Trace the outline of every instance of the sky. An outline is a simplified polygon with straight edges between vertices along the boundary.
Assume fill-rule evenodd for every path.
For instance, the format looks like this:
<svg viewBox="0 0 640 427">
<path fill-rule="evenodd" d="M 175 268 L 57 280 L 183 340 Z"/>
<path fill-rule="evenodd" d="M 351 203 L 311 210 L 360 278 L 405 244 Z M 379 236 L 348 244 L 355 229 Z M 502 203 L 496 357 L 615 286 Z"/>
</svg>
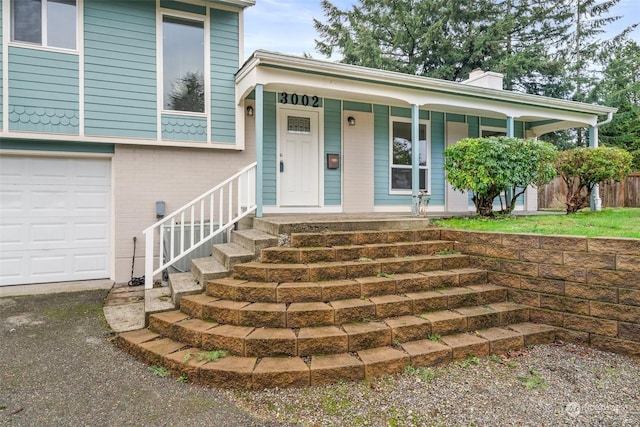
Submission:
<svg viewBox="0 0 640 427">
<path fill-rule="evenodd" d="M 311 54 L 313 58 L 324 59 L 322 55 L 316 52 L 314 39 L 318 37 L 312 22 L 314 18 L 325 21 L 320 5 L 320 0 L 257 0 L 255 5 L 245 9 L 245 58 L 249 57 L 253 51 L 260 49 L 301 56 L 305 53 Z M 615 34 L 630 24 L 640 21 L 640 0 L 622 0 L 612 9 L 613 15 L 621 15 L 622 18 L 610 26 L 611 32 Z M 358 0 L 332 0 L 332 4 L 342 9 L 350 8 Z M 635 40 L 640 43 L 640 29 L 636 29 L 631 36 Z"/>
</svg>

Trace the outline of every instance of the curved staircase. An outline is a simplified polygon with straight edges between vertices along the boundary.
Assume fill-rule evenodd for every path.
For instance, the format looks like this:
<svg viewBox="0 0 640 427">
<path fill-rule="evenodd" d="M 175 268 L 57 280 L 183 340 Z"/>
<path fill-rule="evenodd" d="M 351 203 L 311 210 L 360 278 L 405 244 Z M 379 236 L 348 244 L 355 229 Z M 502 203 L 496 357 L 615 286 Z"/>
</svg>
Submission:
<svg viewBox="0 0 640 427">
<path fill-rule="evenodd" d="M 291 233 L 291 247 L 269 247 L 261 250 L 260 261 L 233 265 L 233 277 L 208 279 L 204 293 L 180 297 L 178 309 L 150 315 L 148 328 L 120 334 L 117 341 L 120 347 L 149 364 L 160 365 L 177 375 L 186 375 L 190 381 L 217 387 L 255 389 L 329 384 L 343 380 L 354 381 L 402 371 L 408 366 L 419 367 L 466 359 L 469 355 L 482 356 L 505 353 L 527 345 L 552 342 L 555 337 L 554 327 L 529 323 L 529 307 L 507 301 L 507 290 L 489 283 L 486 271 L 470 267 L 470 257 L 454 252 L 454 242 L 440 240 L 439 229 L 424 228 L 412 230 Z"/>
</svg>

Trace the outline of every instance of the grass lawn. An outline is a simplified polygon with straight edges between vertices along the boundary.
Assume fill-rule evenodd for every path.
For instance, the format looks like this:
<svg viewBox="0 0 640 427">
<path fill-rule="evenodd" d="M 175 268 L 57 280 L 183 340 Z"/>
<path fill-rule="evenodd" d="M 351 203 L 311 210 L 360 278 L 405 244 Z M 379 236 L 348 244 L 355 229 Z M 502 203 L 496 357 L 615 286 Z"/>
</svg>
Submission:
<svg viewBox="0 0 640 427">
<path fill-rule="evenodd" d="M 528 233 L 574 235 L 593 237 L 617 237 L 640 238 L 640 208 L 606 208 L 599 212 L 592 212 L 584 210 L 572 215 L 560 215 L 556 214 L 525 216 L 507 216 L 494 218 L 468 217 L 433 220 L 431 224 L 442 227 L 470 230 L 516 233 Z"/>
</svg>

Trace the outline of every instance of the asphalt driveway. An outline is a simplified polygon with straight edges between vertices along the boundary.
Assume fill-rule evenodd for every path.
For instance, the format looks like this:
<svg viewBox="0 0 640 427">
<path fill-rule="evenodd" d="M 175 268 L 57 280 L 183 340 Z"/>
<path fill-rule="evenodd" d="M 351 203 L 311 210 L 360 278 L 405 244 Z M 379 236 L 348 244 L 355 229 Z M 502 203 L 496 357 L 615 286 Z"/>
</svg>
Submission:
<svg viewBox="0 0 640 427">
<path fill-rule="evenodd" d="M 148 367 L 120 351 L 110 342 L 111 334 L 103 317 L 102 306 L 108 290 L 0 298 L 0 425 L 21 426 L 171 426 L 176 425 L 207 426 L 260 426 L 265 425 L 237 408 L 214 389 L 176 382 L 175 377 L 161 378 L 150 372 Z"/>
</svg>

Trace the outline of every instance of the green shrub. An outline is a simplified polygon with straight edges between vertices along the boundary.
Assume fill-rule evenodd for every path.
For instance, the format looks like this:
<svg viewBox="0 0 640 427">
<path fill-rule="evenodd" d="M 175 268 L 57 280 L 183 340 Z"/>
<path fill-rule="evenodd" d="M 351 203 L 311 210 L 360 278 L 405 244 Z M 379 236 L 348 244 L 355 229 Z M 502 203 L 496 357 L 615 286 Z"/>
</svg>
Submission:
<svg viewBox="0 0 640 427">
<path fill-rule="evenodd" d="M 477 214 L 490 217 L 493 213 L 493 203 L 496 198 L 500 196 L 501 212 L 510 214 L 515 207 L 516 199 L 524 193 L 529 185 L 543 185 L 555 177 L 556 173 L 553 167 L 553 162 L 557 154 L 556 148 L 551 144 L 541 141 L 504 137 L 491 137 L 487 138 L 466 138 L 445 149 L 445 168 L 448 180 L 454 189 L 464 192 L 473 190 L 473 200 Z"/>
<path fill-rule="evenodd" d="M 560 152 L 555 162 L 555 167 L 568 188 L 566 199 L 567 213 L 574 213 L 590 204 L 590 200 L 593 189 L 598 183 L 605 181 L 621 181 L 628 175 L 631 167 L 632 157 L 626 150 L 612 147 L 600 147 L 596 148 L 577 148 Z"/>
</svg>

